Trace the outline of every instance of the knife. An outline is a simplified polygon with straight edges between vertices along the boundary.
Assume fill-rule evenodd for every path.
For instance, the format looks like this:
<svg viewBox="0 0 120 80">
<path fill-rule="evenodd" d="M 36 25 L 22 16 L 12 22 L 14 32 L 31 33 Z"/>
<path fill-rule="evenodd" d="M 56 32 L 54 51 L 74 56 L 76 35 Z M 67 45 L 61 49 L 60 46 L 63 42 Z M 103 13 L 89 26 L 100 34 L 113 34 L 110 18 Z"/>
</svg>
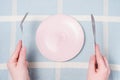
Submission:
<svg viewBox="0 0 120 80">
<path fill-rule="evenodd" d="M 94 40 L 94 51 L 95 53 L 96 54 L 96 47 L 95 49 L 96 45 L 96 33 L 95 20 L 93 14 L 91 14 L 92 27 L 93 34 Z M 95 65 L 96 67 L 97 68 L 98 68 L 98 64 L 97 61 Z M 97 56 L 95 55 L 95 57 Z"/>
<path fill-rule="evenodd" d="M 96 33 L 95 20 L 93 14 L 91 14 L 92 27 L 94 40 L 94 48 L 96 45 Z M 95 52 L 96 52 L 96 51 L 95 50 Z"/>
</svg>

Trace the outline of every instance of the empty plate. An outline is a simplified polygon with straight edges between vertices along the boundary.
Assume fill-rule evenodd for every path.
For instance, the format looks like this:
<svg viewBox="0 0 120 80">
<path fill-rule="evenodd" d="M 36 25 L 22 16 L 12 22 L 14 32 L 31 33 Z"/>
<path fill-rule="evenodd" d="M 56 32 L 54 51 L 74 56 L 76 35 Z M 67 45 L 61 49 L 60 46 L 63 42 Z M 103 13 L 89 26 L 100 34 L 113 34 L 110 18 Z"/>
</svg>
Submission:
<svg viewBox="0 0 120 80">
<path fill-rule="evenodd" d="M 39 50 L 43 56 L 51 60 L 56 61 L 66 61 L 71 59 L 75 57 L 80 51 L 83 46 L 84 42 L 84 33 L 82 28 L 80 24 L 73 18 L 72 17 L 60 14 L 52 16 L 51 16 L 44 20 L 40 25 L 37 30 L 36 35 L 36 43 Z"/>
</svg>

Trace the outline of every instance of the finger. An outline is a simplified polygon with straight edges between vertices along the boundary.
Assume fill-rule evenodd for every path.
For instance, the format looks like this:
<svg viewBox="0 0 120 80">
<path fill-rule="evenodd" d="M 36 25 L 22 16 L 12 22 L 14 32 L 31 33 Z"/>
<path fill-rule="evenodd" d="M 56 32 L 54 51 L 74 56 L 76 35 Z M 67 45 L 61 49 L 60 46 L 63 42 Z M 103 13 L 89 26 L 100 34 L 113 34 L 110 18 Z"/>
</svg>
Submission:
<svg viewBox="0 0 120 80">
<path fill-rule="evenodd" d="M 104 58 L 104 61 L 106 65 L 108 76 L 110 73 L 110 67 L 108 61 L 106 57 L 102 57 Z"/>
<path fill-rule="evenodd" d="M 16 48 L 10 60 L 10 61 L 15 62 L 18 60 L 19 54 L 22 47 L 22 41 L 21 39 L 18 43 Z"/>
<path fill-rule="evenodd" d="M 26 59 L 26 48 L 24 46 L 21 50 L 20 55 L 18 61 L 20 63 L 25 63 Z"/>
<path fill-rule="evenodd" d="M 100 49 L 98 45 L 97 44 L 95 49 L 96 51 L 96 58 L 98 66 L 98 67 L 105 66 L 103 58 L 100 52 Z"/>
<path fill-rule="evenodd" d="M 96 53 L 95 51 L 97 60 L 100 59 L 98 60 L 102 59 L 102 55 L 101 55 L 99 46 L 97 45 L 96 44 L 95 49 Z"/>
<path fill-rule="evenodd" d="M 103 57 L 104 61 L 107 68 L 108 69 L 110 70 L 110 67 L 107 59 L 104 55 Z"/>
<path fill-rule="evenodd" d="M 29 66 L 29 64 L 26 60 L 26 64 L 28 68 Z"/>
<path fill-rule="evenodd" d="M 95 55 L 92 55 L 89 62 L 89 70 L 93 72 L 94 71 L 95 72 L 96 67 L 95 66 L 96 62 Z"/>
</svg>

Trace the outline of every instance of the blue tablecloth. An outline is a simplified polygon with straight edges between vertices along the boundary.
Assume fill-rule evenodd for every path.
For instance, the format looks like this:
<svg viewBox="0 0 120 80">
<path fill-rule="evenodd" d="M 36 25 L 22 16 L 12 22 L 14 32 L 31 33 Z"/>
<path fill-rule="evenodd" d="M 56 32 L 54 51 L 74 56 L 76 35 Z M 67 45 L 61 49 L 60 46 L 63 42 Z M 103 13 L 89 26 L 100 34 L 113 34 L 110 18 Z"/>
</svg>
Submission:
<svg viewBox="0 0 120 80">
<path fill-rule="evenodd" d="M 90 18 L 90 13 L 94 14 L 96 22 L 97 36 L 97 43 L 100 45 L 101 51 L 108 59 L 110 65 L 111 63 L 111 74 L 109 80 L 119 80 L 120 78 L 120 59 L 119 61 L 120 53 L 120 30 L 119 32 L 120 26 L 120 1 L 118 0 L 0 0 L 0 80 L 10 80 L 10 76 L 7 69 L 5 65 L 9 59 L 12 53 L 11 53 L 14 49 L 19 39 L 21 39 L 21 33 L 19 27 L 20 22 L 22 18 L 26 12 L 29 12 L 28 18 L 24 24 L 24 29 L 23 40 L 24 44 L 27 48 L 27 59 L 31 64 L 30 72 L 31 80 L 86 80 L 87 74 L 87 68 L 90 56 L 94 53 L 94 49 L 93 40 L 92 30 Z M 69 61 L 61 63 L 51 61 L 42 56 L 38 50 L 36 45 L 35 38 L 36 31 L 40 24 L 42 20 L 43 19 L 50 15 L 59 14 L 57 13 L 61 13 L 75 17 L 82 26 L 85 33 L 85 44 L 80 54 L 73 59 Z"/>
</svg>

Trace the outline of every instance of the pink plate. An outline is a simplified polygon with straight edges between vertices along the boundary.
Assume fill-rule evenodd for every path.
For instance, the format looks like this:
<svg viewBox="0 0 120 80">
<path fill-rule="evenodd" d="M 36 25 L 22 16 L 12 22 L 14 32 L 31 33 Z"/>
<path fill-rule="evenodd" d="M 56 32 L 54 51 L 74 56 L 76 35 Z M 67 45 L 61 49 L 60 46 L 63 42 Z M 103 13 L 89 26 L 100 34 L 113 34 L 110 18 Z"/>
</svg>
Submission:
<svg viewBox="0 0 120 80">
<path fill-rule="evenodd" d="M 73 18 L 72 17 L 60 14 L 58 15 L 51 16 L 46 19 L 42 22 L 37 30 L 36 35 L 36 43 L 38 48 L 42 54 L 42 55 L 51 60 L 56 61 L 66 61 L 71 59 L 77 55 L 81 49 L 84 43 L 84 33 L 80 24 Z"/>
</svg>

